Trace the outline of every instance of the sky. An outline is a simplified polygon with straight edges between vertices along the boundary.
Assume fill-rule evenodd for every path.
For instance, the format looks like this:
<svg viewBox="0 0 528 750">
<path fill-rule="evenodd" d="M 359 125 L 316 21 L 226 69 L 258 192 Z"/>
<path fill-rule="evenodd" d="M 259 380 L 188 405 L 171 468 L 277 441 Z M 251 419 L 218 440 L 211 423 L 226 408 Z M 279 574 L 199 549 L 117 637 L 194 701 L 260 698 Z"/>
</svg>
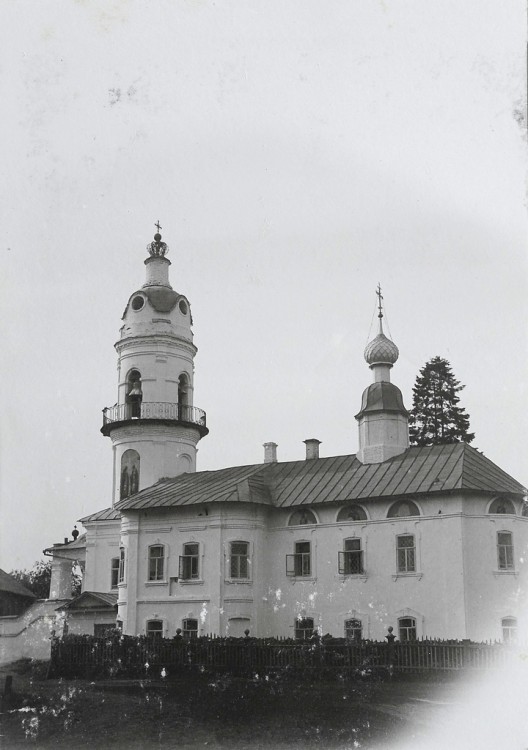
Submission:
<svg viewBox="0 0 528 750">
<path fill-rule="evenodd" d="M 460 395 L 476 435 L 473 445 L 523 484 L 528 484 L 525 427 L 527 404 L 526 105 L 525 3 L 488 0 L 317 0 L 173 1 L 47 0 L 0 2 L 0 33 L 2 266 L 0 303 L 3 363 L 3 416 L 1 422 L 0 568 L 29 568 L 46 547 L 68 536 L 78 518 L 111 505 L 112 457 L 110 440 L 100 434 L 103 408 L 117 401 L 116 342 L 127 298 L 144 283 L 146 250 L 159 219 L 169 250 L 171 285 L 190 299 L 197 347 L 194 404 L 206 410 L 210 434 L 199 443 L 198 470 L 262 462 L 264 441 L 278 442 L 278 460 L 304 459 L 304 438 L 319 438 L 323 457 L 357 452 L 356 412 L 372 376 L 362 356 L 366 342 L 375 334 L 375 288 L 382 283 L 389 333 L 401 351 L 391 375 L 410 409 L 414 380 L 427 359 L 445 356 L 465 388 Z"/>
</svg>

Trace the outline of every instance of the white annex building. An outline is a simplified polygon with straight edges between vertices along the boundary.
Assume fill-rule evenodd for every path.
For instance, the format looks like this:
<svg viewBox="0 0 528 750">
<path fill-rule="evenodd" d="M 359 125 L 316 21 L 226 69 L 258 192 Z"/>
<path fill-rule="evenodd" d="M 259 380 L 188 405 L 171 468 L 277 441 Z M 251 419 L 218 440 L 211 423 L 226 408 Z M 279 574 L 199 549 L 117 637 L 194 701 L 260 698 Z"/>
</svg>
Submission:
<svg viewBox="0 0 528 750">
<path fill-rule="evenodd" d="M 104 410 L 103 434 L 110 439 L 113 453 L 113 494 L 111 506 L 80 520 L 87 532 L 72 542 L 49 548 L 53 558 L 51 597 L 59 601 L 70 633 L 100 633 L 117 623 L 125 633 L 174 636 L 179 628 L 187 636 L 205 634 L 308 637 L 315 630 L 337 636 L 383 639 L 390 624 L 401 640 L 424 637 L 510 640 L 525 626 L 522 594 L 527 590 L 528 520 L 522 486 L 474 448 L 462 443 L 409 448 L 408 415 L 399 389 L 390 381 L 390 372 L 399 357 L 396 345 L 383 334 L 381 304 L 378 334 L 364 350 L 374 381 L 364 390 L 358 415 L 359 451 L 354 455 L 319 458 L 319 440 L 306 440 L 306 460 L 277 462 L 275 443 L 265 443 L 264 463 L 202 472 L 196 468 L 196 443 L 208 434 L 205 412 L 195 406 L 193 385 L 195 349 L 189 300 L 171 288 L 166 245 L 158 233 L 149 247 L 145 284 L 128 298 L 116 347 L 118 358 L 117 403 Z M 83 594 L 70 600 L 71 560 L 79 560 L 84 568 Z"/>
</svg>

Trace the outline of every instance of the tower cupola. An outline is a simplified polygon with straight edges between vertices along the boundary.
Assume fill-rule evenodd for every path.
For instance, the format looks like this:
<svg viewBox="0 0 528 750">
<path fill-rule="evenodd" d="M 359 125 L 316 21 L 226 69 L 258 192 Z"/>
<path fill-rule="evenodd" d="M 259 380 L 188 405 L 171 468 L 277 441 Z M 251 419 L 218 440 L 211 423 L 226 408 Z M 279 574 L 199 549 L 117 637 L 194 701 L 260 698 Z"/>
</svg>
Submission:
<svg viewBox="0 0 528 750">
<path fill-rule="evenodd" d="M 146 280 L 142 287 L 133 292 L 126 305 L 119 339 L 115 345 L 118 356 L 118 386 L 117 403 L 103 410 L 103 434 L 111 437 L 114 453 L 114 502 L 153 484 L 161 478 L 196 470 L 197 442 L 208 433 L 205 412 L 194 406 L 194 359 L 197 349 L 193 342 L 191 309 L 188 299 L 173 289 L 169 281 L 168 246 L 162 239 L 158 222 L 157 231 L 152 242 L 147 245 Z"/>
<path fill-rule="evenodd" d="M 378 284 L 377 294 L 378 298 L 378 334 L 365 348 L 364 357 L 373 372 L 374 382 L 363 392 L 360 412 L 356 416 L 359 427 L 359 449 L 356 457 L 363 463 L 380 463 L 395 455 L 402 453 L 409 446 L 408 429 L 408 413 L 404 406 L 401 391 L 390 380 L 390 370 L 399 357 L 398 346 L 383 333 L 383 313 L 381 288 Z"/>
</svg>

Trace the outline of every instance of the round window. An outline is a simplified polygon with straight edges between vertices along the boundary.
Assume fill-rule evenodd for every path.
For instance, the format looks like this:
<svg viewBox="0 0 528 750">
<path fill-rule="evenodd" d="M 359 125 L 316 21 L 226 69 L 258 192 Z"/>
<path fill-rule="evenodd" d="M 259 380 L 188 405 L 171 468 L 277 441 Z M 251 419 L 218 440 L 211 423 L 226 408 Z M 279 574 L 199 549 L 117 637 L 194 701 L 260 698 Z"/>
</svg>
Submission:
<svg viewBox="0 0 528 750">
<path fill-rule="evenodd" d="M 138 295 L 132 299 L 132 308 L 137 311 L 141 309 L 144 305 L 144 299 L 142 296 Z"/>
<path fill-rule="evenodd" d="M 179 302 L 179 308 L 181 312 L 183 315 L 187 315 L 188 311 L 188 306 L 185 300 L 181 299 Z"/>
</svg>

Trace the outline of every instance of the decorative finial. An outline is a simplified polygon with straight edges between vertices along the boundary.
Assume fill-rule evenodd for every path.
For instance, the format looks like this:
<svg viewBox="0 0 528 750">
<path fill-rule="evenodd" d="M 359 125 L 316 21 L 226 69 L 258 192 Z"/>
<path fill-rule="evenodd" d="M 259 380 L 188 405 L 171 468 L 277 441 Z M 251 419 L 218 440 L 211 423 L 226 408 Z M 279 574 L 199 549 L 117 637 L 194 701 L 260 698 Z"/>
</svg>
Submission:
<svg viewBox="0 0 528 750">
<path fill-rule="evenodd" d="M 378 307 L 379 329 L 379 333 L 383 333 L 382 324 L 383 313 L 382 304 L 383 297 L 381 291 L 381 286 L 379 282 L 377 287 L 376 294 L 378 297 Z"/>
<path fill-rule="evenodd" d="M 162 237 L 160 233 L 161 226 L 158 220 L 154 225 L 158 230 L 154 237 L 154 241 L 147 245 L 147 249 L 149 253 L 152 257 L 164 257 L 168 251 L 168 247 L 166 243 L 161 241 Z"/>
</svg>

